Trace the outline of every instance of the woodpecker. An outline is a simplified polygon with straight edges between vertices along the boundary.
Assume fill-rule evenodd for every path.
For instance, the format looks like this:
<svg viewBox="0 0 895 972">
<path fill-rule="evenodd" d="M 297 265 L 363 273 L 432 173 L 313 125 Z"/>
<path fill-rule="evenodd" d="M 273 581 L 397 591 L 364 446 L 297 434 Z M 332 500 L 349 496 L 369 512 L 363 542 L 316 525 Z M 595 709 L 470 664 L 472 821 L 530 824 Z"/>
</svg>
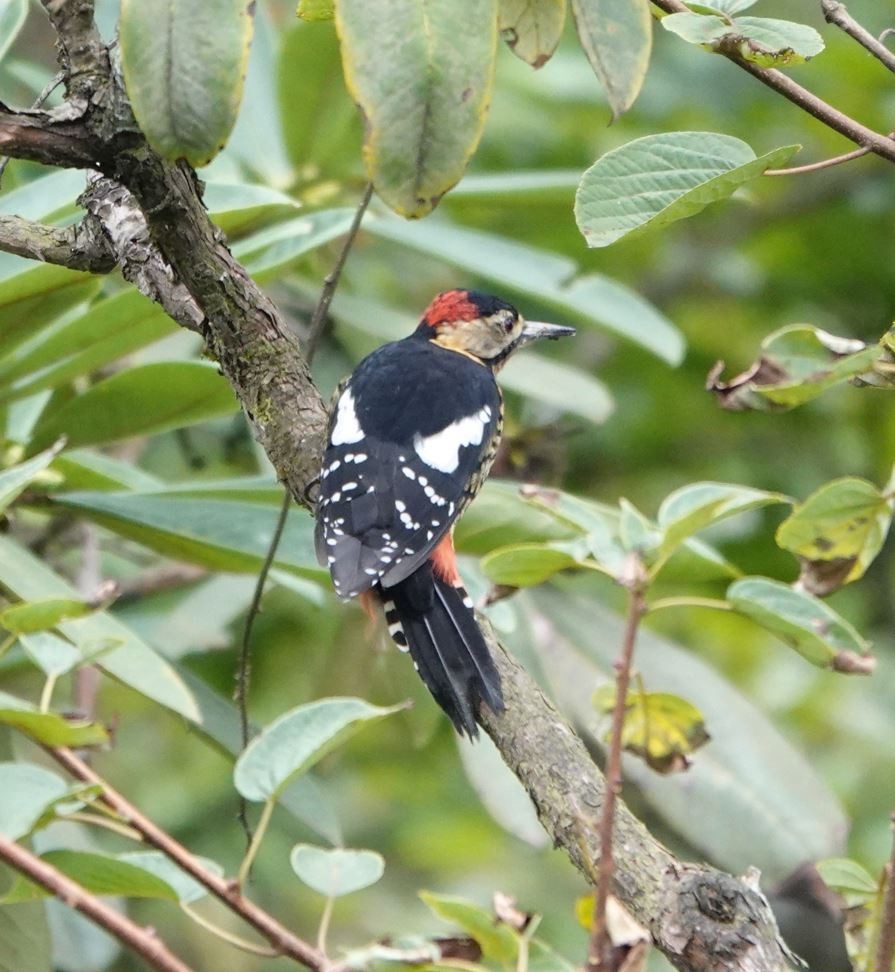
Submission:
<svg viewBox="0 0 895 972">
<path fill-rule="evenodd" d="M 415 331 L 403 339 L 380 347 L 363 360 L 336 394 L 321 471 L 315 538 L 318 560 L 329 567 L 336 593 L 343 599 L 360 597 L 369 613 L 377 600 L 383 607 L 390 636 L 402 651 L 408 651 L 425 685 L 462 735 L 477 736 L 476 718 L 482 701 L 494 711 L 504 710 L 500 679 L 474 615 L 473 604 L 459 577 L 452 539 L 454 525 L 489 473 L 502 432 L 503 402 L 495 375 L 517 349 L 535 340 L 574 334 L 573 328 L 524 320 L 515 308 L 504 300 L 472 290 L 452 290 L 434 297 Z"/>
</svg>

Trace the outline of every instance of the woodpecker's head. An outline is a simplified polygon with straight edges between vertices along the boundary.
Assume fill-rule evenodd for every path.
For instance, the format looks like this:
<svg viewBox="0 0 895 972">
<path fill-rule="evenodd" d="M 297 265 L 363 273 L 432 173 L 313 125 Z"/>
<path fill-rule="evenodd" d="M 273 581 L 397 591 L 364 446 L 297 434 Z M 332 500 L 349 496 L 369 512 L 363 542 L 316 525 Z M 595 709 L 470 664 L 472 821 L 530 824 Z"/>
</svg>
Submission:
<svg viewBox="0 0 895 972">
<path fill-rule="evenodd" d="M 554 338 L 575 334 L 574 328 L 538 322 L 525 321 L 513 306 L 499 298 L 471 290 L 452 290 L 437 295 L 425 311 L 416 333 L 439 345 L 474 357 L 495 370 L 499 369 L 513 352 L 526 343 L 543 338 Z"/>
</svg>

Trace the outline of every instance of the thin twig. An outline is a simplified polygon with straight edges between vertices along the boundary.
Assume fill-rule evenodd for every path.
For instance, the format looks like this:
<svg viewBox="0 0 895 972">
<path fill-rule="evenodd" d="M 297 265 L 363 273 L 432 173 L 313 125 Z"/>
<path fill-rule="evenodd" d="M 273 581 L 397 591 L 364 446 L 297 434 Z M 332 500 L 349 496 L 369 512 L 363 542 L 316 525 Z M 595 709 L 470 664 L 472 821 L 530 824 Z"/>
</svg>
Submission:
<svg viewBox="0 0 895 972">
<path fill-rule="evenodd" d="M 835 108 L 776 69 L 764 68 L 746 60 L 733 50 L 718 50 L 723 55 L 764 84 L 827 126 L 852 141 L 891 162 L 895 162 L 895 141 L 867 127 Z M 680 0 L 653 0 L 654 4 L 667 13 L 689 12 L 689 8 Z"/>
<path fill-rule="evenodd" d="M 161 851 L 182 870 L 191 876 L 232 911 L 248 923 L 282 955 L 289 957 L 316 972 L 322 972 L 327 966 L 326 959 L 316 948 L 299 938 L 267 912 L 243 896 L 235 884 L 203 867 L 193 854 L 141 812 L 88 765 L 70 750 L 62 747 L 48 749 L 49 754 L 75 778 L 101 787 L 101 799 L 125 821 L 139 833 L 145 843 Z"/>
<path fill-rule="evenodd" d="M 635 579 L 630 586 L 628 612 L 623 641 L 621 658 L 616 664 L 616 696 L 614 705 L 605 774 L 606 788 L 599 821 L 599 836 L 600 856 L 598 866 L 598 881 L 595 896 L 593 929 L 589 945 L 587 969 L 610 969 L 612 945 L 606 922 L 606 906 L 612 884 L 614 865 L 612 840 L 616 799 L 620 794 L 622 782 L 621 757 L 623 728 L 633 657 L 639 625 L 646 611 L 646 605 L 642 581 Z"/>
<path fill-rule="evenodd" d="M 292 499 L 288 489 L 286 489 L 275 530 L 263 564 L 259 573 L 243 631 L 237 668 L 234 699 L 239 712 L 242 748 L 248 746 L 250 731 L 248 709 L 248 697 L 251 675 L 251 637 L 255 620 L 260 610 L 261 601 L 269 572 L 273 564 L 285 525 Z M 334 266 L 326 277 L 310 323 L 308 337 L 304 348 L 305 360 L 309 366 L 313 360 L 327 319 L 327 313 L 349 254 L 359 231 L 361 223 L 373 194 L 373 183 L 367 183 Z M 240 798 L 239 817 L 245 836 L 247 848 L 251 848 L 253 837 L 247 814 L 246 800 Z"/>
<path fill-rule="evenodd" d="M 886 866 L 886 883 L 880 921 L 880 928 L 874 963 L 874 972 L 890 972 L 895 958 L 895 812 L 891 818 L 893 829 L 893 841 L 891 857 Z"/>
<path fill-rule="evenodd" d="M 821 8 L 827 22 L 837 26 L 861 45 L 891 71 L 895 73 L 895 55 L 878 39 L 861 25 L 849 14 L 845 5 L 837 0 L 821 0 Z"/>
<path fill-rule="evenodd" d="M 54 867 L 0 833 L 0 857 L 29 880 L 41 886 L 70 907 L 81 913 L 115 937 L 126 947 L 141 957 L 151 968 L 164 972 L 192 972 L 191 968 L 170 951 L 154 930 L 141 927 L 124 915 L 116 911 Z"/>
<path fill-rule="evenodd" d="M 351 225 L 335 264 L 324 280 L 324 284 L 309 326 L 309 333 L 304 348 L 305 361 L 310 365 L 316 352 L 318 343 L 322 333 L 328 310 L 338 285 L 346 260 L 355 240 L 365 213 L 373 193 L 373 185 L 371 181 L 366 186 L 357 208 Z"/>
<path fill-rule="evenodd" d="M 271 948 L 255 944 L 220 927 L 203 916 L 183 900 L 180 904 L 181 910 L 193 921 L 211 934 L 240 950 L 258 956 L 268 958 L 278 958 L 280 953 Z"/>
</svg>

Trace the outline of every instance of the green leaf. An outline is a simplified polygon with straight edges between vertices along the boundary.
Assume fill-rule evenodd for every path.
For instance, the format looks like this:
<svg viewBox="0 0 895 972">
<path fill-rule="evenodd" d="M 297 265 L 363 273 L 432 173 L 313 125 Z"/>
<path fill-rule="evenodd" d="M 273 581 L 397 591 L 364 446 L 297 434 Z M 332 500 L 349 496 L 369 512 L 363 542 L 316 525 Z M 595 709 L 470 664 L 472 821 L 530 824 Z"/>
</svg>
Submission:
<svg viewBox="0 0 895 972">
<path fill-rule="evenodd" d="M 214 569 L 242 572 L 255 572 L 264 560 L 278 517 L 277 509 L 267 504 L 224 500 L 199 496 L 181 496 L 174 492 L 165 491 L 153 493 L 109 493 L 103 492 L 58 494 L 53 497 L 56 504 L 74 509 L 120 535 L 131 538 L 160 553 Z M 313 544 L 313 521 L 304 510 L 293 509 L 288 518 L 276 562 L 281 567 L 313 577 L 323 578 L 326 572 L 318 565 Z"/>
<path fill-rule="evenodd" d="M 42 418 L 34 434 L 32 450 L 42 448 L 64 434 L 71 447 L 110 442 L 180 428 L 235 411 L 238 406 L 232 390 L 219 373 L 216 365 L 202 362 L 168 361 L 134 367 L 105 379 Z"/>
<path fill-rule="evenodd" d="M 378 882 L 384 872 L 385 863 L 381 855 L 374 851 L 337 848 L 323 848 L 306 844 L 298 844 L 293 847 L 290 857 L 290 863 L 297 876 L 308 886 L 329 898 L 340 897 L 368 887 Z"/>
<path fill-rule="evenodd" d="M 630 108 L 639 93 L 648 68 L 652 43 L 652 19 L 648 0 L 570 0 L 579 38 L 586 55 L 603 88 L 615 119 Z"/>
<path fill-rule="evenodd" d="M 290 214 L 300 207 L 300 203 L 288 195 L 266 185 L 242 183 L 207 182 L 202 198 L 214 222 L 229 236 L 240 234 L 253 224 Z"/>
<path fill-rule="evenodd" d="M 308 253 L 343 235 L 350 228 L 354 210 L 341 209 L 325 210 L 281 223 L 252 235 L 234 246 L 233 252 L 255 279 L 266 279 L 276 275 Z"/>
<path fill-rule="evenodd" d="M 113 895 L 134 898 L 155 898 L 177 901 L 177 895 L 171 886 L 154 874 L 132 863 L 98 853 L 72 850 L 52 850 L 40 856 L 43 861 L 63 873 L 89 892 L 96 895 Z M 0 901 L 4 904 L 15 904 L 48 896 L 52 893 L 20 876 L 13 886 Z"/>
<path fill-rule="evenodd" d="M 690 7 L 704 9 L 708 12 L 716 12 L 732 16 L 752 6 L 758 0 L 709 0 L 705 3 L 689 3 Z"/>
<path fill-rule="evenodd" d="M 480 139 L 491 95 L 497 36 L 497 0 L 392 0 L 387 11 L 365 0 L 340 0 L 336 7 L 336 24 L 341 44 L 346 82 L 366 121 L 364 156 L 369 175 L 382 199 L 400 215 L 420 218 L 436 206 L 442 195 L 458 182 Z"/>
<path fill-rule="evenodd" d="M 783 640 L 814 665 L 849 672 L 868 674 L 874 661 L 869 654 L 869 645 L 850 624 L 825 603 L 812 595 L 779 582 L 760 577 L 748 577 L 736 581 L 728 588 L 727 598 L 735 610 L 754 621 Z"/>
<path fill-rule="evenodd" d="M 235 122 L 240 103 L 252 36 L 252 5 L 242 0 L 205 0 L 201 3 L 172 3 L 167 0 L 122 0 L 120 23 L 121 58 L 128 95 L 138 122 L 151 146 L 169 160 L 183 158 L 198 167 L 210 161 L 224 145 Z"/>
<path fill-rule="evenodd" d="M 789 21 L 749 17 L 731 19 L 690 12 L 681 12 L 662 17 L 662 26 L 691 43 L 698 44 L 711 50 L 735 53 L 744 59 L 764 67 L 781 67 L 805 62 L 824 50 L 824 40 L 813 27 Z"/>
<path fill-rule="evenodd" d="M 699 482 L 686 485 L 668 495 L 660 506 L 656 520 L 664 533 L 661 548 L 665 556 L 675 549 L 687 538 L 705 528 L 737 514 L 772 504 L 792 502 L 782 494 L 737 485 L 712 482 Z"/>
<path fill-rule="evenodd" d="M 827 483 L 806 499 L 778 528 L 776 538 L 778 545 L 799 557 L 802 563 L 801 584 L 812 593 L 822 596 L 861 577 L 879 552 L 884 542 L 892 520 L 892 500 L 883 495 L 875 485 L 863 479 L 847 477 Z"/>
<path fill-rule="evenodd" d="M 566 10 L 566 0 L 499 0 L 498 27 L 503 39 L 515 55 L 536 69 L 543 66 L 553 54 L 562 35 Z"/>
<path fill-rule="evenodd" d="M 0 625 L 12 633 L 19 634 L 38 632 L 57 627 L 61 621 L 84 617 L 98 609 L 99 605 L 74 598 L 45 598 L 38 600 L 15 604 L 0 611 Z"/>
<path fill-rule="evenodd" d="M 19 642 L 31 660 L 48 676 L 61 676 L 82 662 L 81 652 L 69 641 L 51 632 L 40 631 L 29 634 L 20 635 Z"/>
<path fill-rule="evenodd" d="M 27 0 L 0 0 L 0 62 L 2 60 L 24 25 L 27 16 L 28 6 Z"/>
<path fill-rule="evenodd" d="M 58 714 L 50 712 L 39 712 L 16 708 L 7 708 L 0 706 L 0 724 L 10 726 L 42 744 L 53 747 L 82 747 L 102 745 L 109 742 L 108 732 L 99 724 L 80 719 L 67 719 Z"/>
<path fill-rule="evenodd" d="M 334 0 L 298 0 L 297 16 L 301 19 L 310 22 L 330 21 L 335 17 L 334 5 Z"/>
<path fill-rule="evenodd" d="M 0 472 L 0 512 L 5 511 L 12 503 L 52 462 L 60 450 L 62 443 L 56 445 L 29 460 L 16 466 L 11 467 Z"/>
<path fill-rule="evenodd" d="M 870 371 L 884 353 L 880 344 L 868 345 L 861 341 L 837 336 L 810 325 L 791 325 L 774 332 L 762 341 L 762 356 L 746 371 L 726 382 L 719 380 L 723 364 L 718 365 L 709 377 L 708 387 L 717 397 L 724 408 L 736 411 L 749 409 L 766 410 L 784 410 L 793 408 L 813 399 L 829 388 Z"/>
<path fill-rule="evenodd" d="M 0 956 L 0 972 L 53 972 L 54 966 L 51 955 L 51 937 L 44 906 L 40 901 L 14 908 L 0 908 L 0 939 L 4 946 Z"/>
<path fill-rule="evenodd" d="M 144 491 L 161 488 L 161 481 L 133 464 L 106 454 L 86 449 L 68 451 L 56 459 L 52 469 L 63 476 L 62 488 L 66 490 L 125 490 Z"/>
<path fill-rule="evenodd" d="M 875 897 L 879 890 L 878 883 L 866 869 L 853 860 L 845 858 L 832 858 L 817 862 L 816 869 L 827 886 L 838 893 L 847 896 L 856 896 L 864 899 Z"/>
<path fill-rule="evenodd" d="M 249 801 L 265 801 L 277 796 L 293 778 L 307 770 L 325 755 L 354 735 L 367 723 L 378 720 L 404 708 L 404 706 L 378 707 L 357 698 L 330 698 L 299 706 L 279 717 L 251 742 L 236 762 L 234 780 L 238 792 Z"/>
<path fill-rule="evenodd" d="M 206 896 L 208 892 L 203 885 L 182 870 L 160 851 L 134 851 L 117 855 L 117 860 L 153 875 L 168 888 L 173 891 L 178 901 L 189 904 Z M 219 877 L 224 876 L 223 868 L 215 861 L 202 857 L 195 858 L 205 870 Z"/>
<path fill-rule="evenodd" d="M 475 173 L 465 176 L 448 197 L 448 203 L 479 202 L 486 198 L 489 203 L 501 202 L 540 203 L 564 202 L 574 195 L 580 180 L 581 174 L 579 169 L 513 171 L 493 173 Z"/>
<path fill-rule="evenodd" d="M 69 785 L 58 775 L 42 767 L 27 762 L 0 762 L 0 833 L 15 841 L 29 834 L 50 807 L 70 794 Z"/>
<path fill-rule="evenodd" d="M 486 736 L 473 742 L 457 735 L 456 742 L 467 778 L 474 788 L 485 808 L 495 821 L 508 832 L 534 847 L 543 848 L 549 844 L 549 837 L 538 819 L 536 811 L 530 797 L 522 784 L 504 762 L 494 743 Z"/>
<path fill-rule="evenodd" d="M 683 131 L 646 136 L 627 143 L 603 155 L 583 175 L 576 198 L 575 215 L 580 230 L 590 247 L 604 247 L 623 237 L 644 232 L 696 214 L 710 204 L 729 197 L 740 186 L 762 174 L 766 169 L 782 165 L 798 150 L 798 146 L 787 146 L 758 157 L 746 143 L 730 136 L 712 133 Z"/>
<path fill-rule="evenodd" d="M 429 891 L 420 891 L 419 896 L 433 914 L 447 922 L 459 927 L 478 942 L 485 957 L 499 963 L 506 965 L 515 963 L 519 949 L 518 938 L 508 926 L 502 923 L 496 923 L 494 914 L 487 909 L 463 898 L 437 894 Z"/>
<path fill-rule="evenodd" d="M 639 756 L 656 772 L 666 774 L 689 769 L 690 755 L 709 740 L 703 715 L 694 705 L 681 697 L 670 693 L 641 691 L 634 688 L 629 694 L 626 701 L 621 743 L 625 750 Z M 613 711 L 616 698 L 616 687 L 614 683 L 605 683 L 594 693 L 593 700 L 597 709 L 605 714 Z M 607 731 L 604 739 L 608 742 L 611 733 Z"/>
<path fill-rule="evenodd" d="M 76 199 L 84 189 L 84 172 L 76 169 L 59 169 L 39 178 L 28 181 L 12 190 L 0 194 L 0 213 L 19 216 L 34 221 L 44 221 L 63 212 L 74 211 L 76 204 Z"/>
<path fill-rule="evenodd" d="M 35 338 L 38 332 L 65 312 L 95 294 L 101 286 L 101 278 L 48 264 L 35 267 L 30 265 L 26 270 L 0 281 L 0 359 L 23 342 Z"/>
<path fill-rule="evenodd" d="M 566 546 L 554 547 L 538 543 L 525 543 L 501 547 L 493 551 L 483 558 L 481 564 L 482 570 L 493 583 L 514 587 L 526 587 L 541 584 L 560 571 L 572 567 L 580 566 L 583 557 L 576 557 Z"/>
<path fill-rule="evenodd" d="M 98 664 L 104 671 L 147 697 L 193 721 L 200 717 L 195 699 L 173 667 L 128 628 L 103 610 L 91 615 L 59 624 L 59 630 L 84 652 L 99 644 L 118 642 L 120 646 L 105 653 L 98 659 Z M 0 584 L 22 600 L 53 598 L 74 599 L 77 594 L 70 585 L 26 549 L 7 537 L 0 536 Z"/>
<path fill-rule="evenodd" d="M 646 300 L 623 284 L 596 273 L 576 277 L 577 266 L 573 261 L 556 253 L 525 245 L 498 235 L 461 227 L 436 218 L 414 223 L 380 216 L 364 223 L 366 229 L 376 235 L 432 256 L 509 288 L 580 322 L 609 330 L 639 344 L 673 365 L 682 359 L 684 343 L 680 333 L 671 322 Z"/>
<path fill-rule="evenodd" d="M 0 363 L 0 401 L 21 398 L 42 389 L 56 387 L 76 377 L 96 370 L 177 330 L 177 326 L 160 307 L 134 289 L 130 289 L 96 303 L 86 312 L 27 345 L 21 353 Z"/>
<path fill-rule="evenodd" d="M 623 550 L 627 553 L 636 554 L 642 562 L 651 563 L 662 539 L 661 531 L 641 512 L 627 499 L 621 498 L 619 502 L 620 513 L 618 534 Z"/>
</svg>

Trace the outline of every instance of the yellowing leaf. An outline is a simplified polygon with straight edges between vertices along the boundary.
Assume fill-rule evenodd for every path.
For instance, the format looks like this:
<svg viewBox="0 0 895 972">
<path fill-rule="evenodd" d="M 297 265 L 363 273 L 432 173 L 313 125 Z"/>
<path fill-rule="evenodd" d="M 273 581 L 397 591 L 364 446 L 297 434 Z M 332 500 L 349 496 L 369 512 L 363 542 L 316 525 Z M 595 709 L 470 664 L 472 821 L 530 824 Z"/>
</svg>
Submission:
<svg viewBox="0 0 895 972">
<path fill-rule="evenodd" d="M 688 769 L 689 755 L 709 740 L 703 717 L 698 709 L 681 697 L 669 693 L 637 691 L 628 694 L 622 733 L 622 745 L 625 750 L 643 758 L 648 765 L 659 773 L 667 774 Z M 614 683 L 607 683 L 594 692 L 593 701 L 597 708 L 604 713 L 611 712 L 615 704 L 616 691 Z"/>
<path fill-rule="evenodd" d="M 880 550 L 890 527 L 892 516 L 892 501 L 886 498 L 874 484 L 862 479 L 847 477 L 827 483 L 806 499 L 778 528 L 776 538 L 778 545 L 798 556 L 802 563 L 802 585 L 814 594 L 823 595 L 861 577 Z"/>
<path fill-rule="evenodd" d="M 381 198 L 400 215 L 419 218 L 433 209 L 441 198 L 461 177 L 478 144 L 490 100 L 497 40 L 497 0 L 392 0 L 388 5 L 373 4 L 366 0 L 340 0 L 336 8 L 336 26 L 340 38 L 346 82 L 367 123 L 364 156 L 368 172 Z"/>
<path fill-rule="evenodd" d="M 535 68 L 540 68 L 550 59 L 560 40 L 565 20 L 566 0 L 500 0 L 498 24 L 502 37 L 514 54 Z"/>
</svg>

